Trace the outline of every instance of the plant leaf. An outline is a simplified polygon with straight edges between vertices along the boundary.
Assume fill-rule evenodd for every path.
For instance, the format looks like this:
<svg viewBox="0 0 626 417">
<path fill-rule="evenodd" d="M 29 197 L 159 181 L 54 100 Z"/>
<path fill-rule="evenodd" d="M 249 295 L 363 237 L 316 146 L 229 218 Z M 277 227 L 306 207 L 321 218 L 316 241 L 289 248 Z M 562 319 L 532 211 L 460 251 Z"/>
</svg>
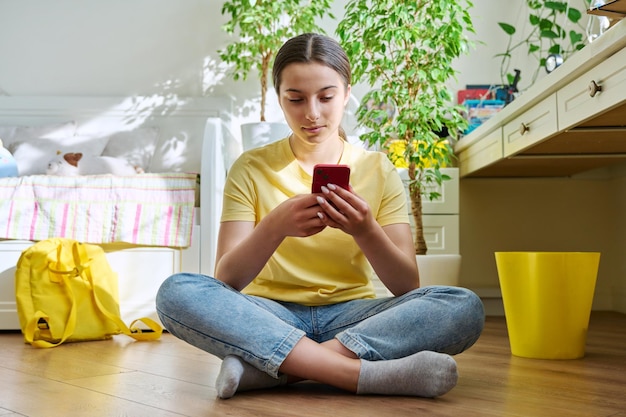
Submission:
<svg viewBox="0 0 626 417">
<path fill-rule="evenodd" d="M 582 13 L 578 10 L 573 8 L 569 8 L 567 11 L 567 15 L 569 20 L 574 23 L 578 23 L 579 21 L 582 17 Z"/>
<path fill-rule="evenodd" d="M 544 38 L 553 39 L 559 38 L 559 35 L 553 31 L 551 30 L 543 30 L 545 31 L 541 31 L 540 36 Z"/>
<path fill-rule="evenodd" d="M 560 54 L 562 49 L 560 45 L 559 44 L 555 44 L 548 49 L 548 53 L 551 54 Z"/>
<path fill-rule="evenodd" d="M 567 8 L 567 3 L 558 1 L 545 1 L 544 6 L 548 9 L 549 9 L 560 12 L 564 12 Z"/>
<path fill-rule="evenodd" d="M 575 45 L 583 40 L 583 36 L 582 33 L 578 33 L 574 31 L 570 31 L 569 34 L 570 41 L 572 45 Z"/>
<path fill-rule="evenodd" d="M 509 35 L 513 35 L 516 31 L 515 27 L 509 24 L 502 22 L 498 22 L 498 24 L 502 29 L 503 31 Z"/>
<path fill-rule="evenodd" d="M 541 19 L 539 16 L 532 14 L 530 14 L 529 17 L 529 21 L 531 25 L 536 26 L 540 24 Z"/>
</svg>

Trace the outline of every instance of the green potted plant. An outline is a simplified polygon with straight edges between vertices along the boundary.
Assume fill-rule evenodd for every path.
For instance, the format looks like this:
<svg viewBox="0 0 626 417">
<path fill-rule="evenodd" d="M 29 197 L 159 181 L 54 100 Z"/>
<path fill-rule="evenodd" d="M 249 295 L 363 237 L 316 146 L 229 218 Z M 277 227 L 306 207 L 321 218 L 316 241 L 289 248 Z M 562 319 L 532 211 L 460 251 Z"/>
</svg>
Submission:
<svg viewBox="0 0 626 417">
<path fill-rule="evenodd" d="M 228 0 L 222 5 L 221 13 L 230 17 L 229 21 L 223 25 L 223 31 L 236 37 L 234 41 L 218 52 L 224 62 L 232 65 L 233 80 L 246 80 L 249 74 L 254 71 L 258 75 L 261 96 L 260 105 L 260 122 L 266 122 L 265 114 L 270 73 L 276 53 L 286 40 L 301 33 L 308 32 L 323 32 L 322 28 L 317 24 L 317 19 L 324 17 L 335 17 L 329 12 L 332 0 Z"/>
<path fill-rule="evenodd" d="M 427 251 L 422 219 L 423 198 L 433 199 L 438 197 L 437 187 L 448 178 L 441 169 L 452 164 L 454 158 L 451 143 L 468 126 L 460 107 L 454 104 L 452 94 L 446 83 L 457 74 L 453 67 L 454 60 L 469 49 L 471 43 L 467 35 L 474 31 L 469 12 L 472 2 L 465 0 L 399 0 L 392 1 L 350 0 L 345 7 L 345 15 L 338 25 L 337 34 L 351 61 L 353 69 L 353 82 L 365 81 L 371 89 L 363 98 L 357 112 L 357 122 L 369 130 L 361 138 L 387 153 L 396 166 L 406 166 L 408 173 L 408 189 L 415 228 L 415 255 L 424 255 Z"/>
<path fill-rule="evenodd" d="M 523 10 L 523 19 L 528 21 L 526 33 L 518 33 L 516 27 L 509 23 L 498 22 L 499 27 L 503 30 L 508 37 L 508 43 L 505 51 L 495 56 L 501 58 L 500 73 L 503 84 L 510 85 L 514 82 L 515 75 L 510 71 L 511 61 L 514 54 L 521 53 L 534 59 L 537 64 L 534 71 L 529 79 L 529 86 L 533 85 L 536 80 L 541 69 L 551 71 L 573 53 L 583 48 L 587 40 L 585 29 L 581 24 L 583 14 L 580 9 L 571 5 L 569 1 L 539 0 L 525 0 L 526 6 Z M 578 0 L 585 11 L 589 6 L 591 0 Z"/>
</svg>

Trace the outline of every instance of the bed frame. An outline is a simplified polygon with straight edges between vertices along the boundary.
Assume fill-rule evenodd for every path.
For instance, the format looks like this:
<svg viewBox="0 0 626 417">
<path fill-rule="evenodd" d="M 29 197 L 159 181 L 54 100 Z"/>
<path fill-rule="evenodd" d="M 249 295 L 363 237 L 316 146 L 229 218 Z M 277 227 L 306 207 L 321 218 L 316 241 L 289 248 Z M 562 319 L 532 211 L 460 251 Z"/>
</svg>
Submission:
<svg viewBox="0 0 626 417">
<path fill-rule="evenodd" d="M 113 268 L 119 275 L 121 317 L 127 322 L 140 317 L 157 318 L 153 301 L 159 286 L 171 274 L 181 272 L 212 274 L 213 270 L 225 172 L 224 137 L 230 130 L 231 100 L 225 97 L 185 98 L 170 96 L 130 97 L 13 97 L 1 96 L 0 101 L 0 125 L 31 126 L 76 121 L 81 134 L 99 131 L 127 131 L 144 127 L 159 127 L 159 140 L 156 153 L 160 153 L 160 168 L 172 171 L 201 173 L 199 205 L 196 209 L 191 247 L 183 248 L 136 246 L 123 243 L 102 245 Z M 19 329 L 15 299 L 14 277 L 16 264 L 21 252 L 31 245 L 32 241 L 0 240 L 0 329 Z"/>
</svg>

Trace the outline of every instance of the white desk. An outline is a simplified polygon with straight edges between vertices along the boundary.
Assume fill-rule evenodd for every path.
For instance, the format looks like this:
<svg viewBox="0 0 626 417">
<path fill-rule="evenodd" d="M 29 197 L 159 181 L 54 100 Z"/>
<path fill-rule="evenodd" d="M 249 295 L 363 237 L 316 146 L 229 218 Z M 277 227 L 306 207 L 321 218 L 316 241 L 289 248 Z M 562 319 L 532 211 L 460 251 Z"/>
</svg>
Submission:
<svg viewBox="0 0 626 417">
<path fill-rule="evenodd" d="M 459 141 L 454 148 L 459 158 L 461 177 L 527 177 L 566 176 L 615 163 L 626 161 L 626 48 L 626 18 L 616 24 L 595 41 L 573 55 L 562 65 L 553 72 L 540 80 L 500 112 Z"/>
</svg>

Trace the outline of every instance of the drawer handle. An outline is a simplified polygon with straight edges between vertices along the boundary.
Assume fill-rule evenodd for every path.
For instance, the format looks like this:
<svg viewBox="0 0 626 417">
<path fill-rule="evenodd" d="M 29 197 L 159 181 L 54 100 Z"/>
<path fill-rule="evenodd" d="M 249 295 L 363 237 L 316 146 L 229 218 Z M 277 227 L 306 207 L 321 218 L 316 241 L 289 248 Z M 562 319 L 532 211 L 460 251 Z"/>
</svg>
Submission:
<svg viewBox="0 0 626 417">
<path fill-rule="evenodd" d="M 590 97 L 594 97 L 597 93 L 602 91 L 602 86 L 598 85 L 594 80 L 592 80 L 589 85 L 588 88 Z"/>
<path fill-rule="evenodd" d="M 522 135 L 522 136 L 530 130 L 529 126 L 523 123 L 521 123 L 519 130 L 520 135 Z"/>
</svg>

